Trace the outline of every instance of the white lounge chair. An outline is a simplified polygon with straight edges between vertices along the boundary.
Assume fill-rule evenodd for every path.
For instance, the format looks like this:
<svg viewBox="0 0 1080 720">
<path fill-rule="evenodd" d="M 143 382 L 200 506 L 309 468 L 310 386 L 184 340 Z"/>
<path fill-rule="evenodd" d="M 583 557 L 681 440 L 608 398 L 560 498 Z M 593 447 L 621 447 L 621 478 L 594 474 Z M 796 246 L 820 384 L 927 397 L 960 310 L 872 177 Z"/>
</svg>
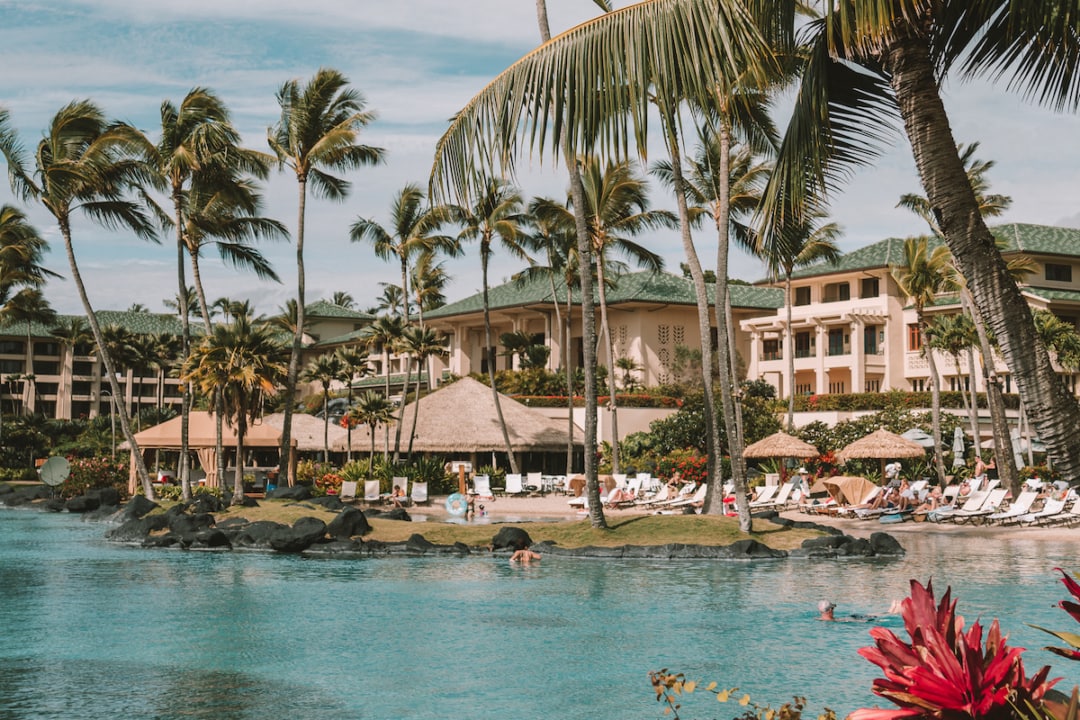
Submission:
<svg viewBox="0 0 1080 720">
<path fill-rule="evenodd" d="M 771 510 L 781 510 L 787 507 L 792 492 L 794 488 L 794 482 L 784 482 L 779 488 L 771 500 L 764 502 L 752 502 L 750 505 L 751 509 L 756 510 L 770 509 Z"/>
<path fill-rule="evenodd" d="M 984 504 L 989 494 L 989 491 L 973 491 L 967 497 L 961 507 L 950 506 L 942 507 L 932 511 L 928 514 L 927 519 L 933 522 L 941 522 L 946 520 L 952 515 L 959 512 L 975 512 Z"/>
<path fill-rule="evenodd" d="M 355 500 L 358 487 L 358 481 L 343 481 L 341 487 L 339 494 L 339 499 L 343 502 L 350 502 Z"/>
<path fill-rule="evenodd" d="M 544 486 L 543 474 L 540 472 L 528 472 L 526 478 L 524 490 L 527 492 L 538 492 L 542 495 L 545 489 Z"/>
<path fill-rule="evenodd" d="M 1034 490 L 1027 490 L 1021 492 L 1017 498 L 1009 504 L 1007 508 L 991 514 L 986 517 L 986 522 L 1004 525 L 1016 522 L 1019 517 L 1029 513 L 1032 506 L 1038 496 L 1038 492 Z"/>
<path fill-rule="evenodd" d="M 1048 518 L 1050 524 L 1062 523 L 1071 526 L 1075 524 L 1080 524 L 1080 498 L 1076 498 L 1072 503 L 1068 510 Z"/>
<path fill-rule="evenodd" d="M 521 474 L 509 473 L 505 477 L 505 495 L 512 496 L 523 495 L 527 492 L 524 486 Z"/>
<path fill-rule="evenodd" d="M 410 505 L 409 486 L 409 478 L 405 476 L 393 476 L 391 487 L 400 487 L 402 495 L 398 497 L 398 502 L 402 505 Z"/>
<path fill-rule="evenodd" d="M 987 492 L 987 498 L 979 509 L 974 511 L 968 512 L 961 510 L 950 515 L 947 520 L 959 524 L 976 523 L 986 519 L 985 518 L 999 511 L 1008 493 L 1007 488 L 996 488 Z"/>
<path fill-rule="evenodd" d="M 377 480 L 365 480 L 364 487 L 365 487 L 364 502 L 370 504 L 377 504 L 381 503 L 382 499 L 380 492 L 380 481 L 376 479 Z"/>
<path fill-rule="evenodd" d="M 488 500 L 494 500 L 494 496 L 491 489 L 490 480 L 489 475 L 476 475 L 473 479 L 473 492 L 479 499 Z"/>
<path fill-rule="evenodd" d="M 410 499 L 414 505 L 426 505 L 430 503 L 430 499 L 428 493 L 428 481 L 413 481 L 412 488 L 410 495 Z"/>
<path fill-rule="evenodd" d="M 658 512 L 662 514 L 676 512 L 678 508 L 696 505 L 704 502 L 708 487 L 708 483 L 702 483 L 693 494 L 689 497 L 680 498 L 670 502 L 659 504 L 660 509 Z"/>
<path fill-rule="evenodd" d="M 1019 524 L 1028 526 L 1050 524 L 1055 517 L 1064 513 L 1067 499 L 1058 499 L 1050 497 L 1046 499 L 1041 510 L 1021 516 L 1018 520 Z"/>
<path fill-rule="evenodd" d="M 766 485 L 761 487 L 757 498 L 749 503 L 749 507 L 753 509 L 768 505 L 779 490 L 780 485 Z"/>
</svg>

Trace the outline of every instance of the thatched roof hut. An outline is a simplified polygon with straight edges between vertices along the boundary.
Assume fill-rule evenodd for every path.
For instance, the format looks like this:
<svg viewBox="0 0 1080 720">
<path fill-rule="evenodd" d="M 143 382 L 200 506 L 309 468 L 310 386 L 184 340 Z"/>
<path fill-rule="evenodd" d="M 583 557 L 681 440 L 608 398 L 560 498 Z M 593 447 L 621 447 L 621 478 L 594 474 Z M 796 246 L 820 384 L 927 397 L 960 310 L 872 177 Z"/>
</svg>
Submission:
<svg viewBox="0 0 1080 720">
<path fill-rule="evenodd" d="M 302 452 L 309 452 L 322 451 L 324 447 L 324 432 L 328 435 L 330 448 L 334 449 L 336 444 L 343 448 L 347 433 L 344 428 L 333 422 L 326 426 L 323 419 L 304 413 L 293 413 L 292 418 L 291 439 L 295 442 L 297 449 Z M 284 425 L 284 413 L 275 413 L 264 416 L 262 423 L 277 430 L 279 437 Z"/>
<path fill-rule="evenodd" d="M 818 455 L 818 451 L 816 447 L 800 439 L 781 431 L 773 434 L 746 447 L 742 455 L 747 458 L 808 458 Z"/>
<path fill-rule="evenodd" d="M 408 448 L 408 438 L 418 408 L 419 412 L 413 443 L 413 452 L 450 454 L 504 452 L 506 448 L 490 387 L 466 376 L 405 406 L 401 438 L 402 452 Z M 563 423 L 548 417 L 500 393 L 500 404 L 513 452 L 553 452 L 566 450 L 567 432 Z M 353 451 L 370 449 L 369 432 L 362 427 L 360 432 L 353 430 Z M 341 439 L 333 448 L 339 450 L 345 449 L 345 440 Z M 383 430 L 379 426 L 375 436 L 381 439 Z M 396 435 L 396 428 L 390 427 L 391 439 Z"/>
</svg>

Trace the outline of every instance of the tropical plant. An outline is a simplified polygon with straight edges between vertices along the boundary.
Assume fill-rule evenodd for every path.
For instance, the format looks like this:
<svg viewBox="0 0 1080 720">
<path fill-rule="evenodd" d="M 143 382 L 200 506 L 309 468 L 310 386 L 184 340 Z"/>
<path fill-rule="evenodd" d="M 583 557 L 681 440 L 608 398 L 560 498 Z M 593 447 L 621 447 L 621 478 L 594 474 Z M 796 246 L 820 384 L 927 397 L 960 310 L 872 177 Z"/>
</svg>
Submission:
<svg viewBox="0 0 1080 720">
<path fill-rule="evenodd" d="M 334 292 L 330 300 L 331 304 L 347 309 L 353 309 L 355 306 L 355 301 L 352 295 L 346 291 L 339 291 Z"/>
<path fill-rule="evenodd" d="M 307 191 L 309 184 L 316 196 L 341 201 L 347 196 L 350 183 L 333 175 L 331 171 L 349 170 L 382 162 L 383 149 L 358 143 L 360 131 L 374 120 L 374 114 L 366 110 L 363 95 L 348 87 L 347 77 L 335 70 L 321 67 L 306 85 L 295 79 L 284 83 L 276 94 L 281 110 L 280 120 L 268 132 L 268 142 L 282 167 L 287 166 L 295 173 L 299 191 L 298 216 L 295 235 L 297 272 L 297 318 L 286 380 L 280 473 L 287 476 L 291 438 L 291 420 L 304 330 L 305 310 L 304 226 Z"/>
<path fill-rule="evenodd" d="M 906 642 L 884 626 L 869 630 L 875 646 L 860 649 L 859 654 L 883 670 L 886 677 L 873 680 L 872 692 L 895 704 L 897 709 L 878 708 L 857 710 L 849 716 L 853 720 L 896 720 L 909 717 L 990 719 L 1012 717 L 1016 706 L 1038 706 L 1055 681 L 1047 681 L 1050 667 L 1044 667 L 1031 677 L 1027 677 L 1021 657 L 1022 648 L 1010 647 L 995 618 L 990 625 L 983 643 L 983 626 L 977 621 L 965 632 L 963 618 L 956 613 L 956 605 L 948 589 L 936 605 L 931 582 L 925 586 L 912 579 L 910 597 L 902 600 L 900 612 L 911 641 Z"/>
<path fill-rule="evenodd" d="M 491 178 L 487 180 L 474 205 L 468 208 L 460 207 L 456 209 L 456 220 L 463 226 L 458 237 L 460 241 L 478 240 L 482 274 L 482 291 L 485 337 L 485 347 L 484 351 L 496 412 L 513 473 L 519 472 L 503 415 L 495 378 L 496 357 L 490 314 L 488 270 L 490 258 L 494 251 L 493 244 L 498 239 L 505 250 L 518 258 L 527 259 L 522 242 L 523 236 L 522 196 L 519 191 L 503 181 Z"/>
<path fill-rule="evenodd" d="M 447 338 L 430 328 L 412 326 L 403 333 L 401 347 L 408 357 L 410 366 L 412 358 L 416 359 L 418 368 L 422 368 L 429 358 L 447 354 Z M 413 445 L 419 413 L 419 403 L 415 402 L 412 424 L 409 436 L 407 458 L 412 463 Z M 399 418 L 398 439 L 397 444 L 400 445 L 400 437 L 401 427 L 404 423 L 404 409 L 405 403 L 403 399 Z M 419 389 L 420 385 L 418 380 L 417 401 L 420 397 Z M 411 371 L 411 366 L 407 368 L 407 374 Z"/>
<path fill-rule="evenodd" d="M 34 166 L 29 167 L 6 110 L 0 110 L 0 151 L 5 157 L 13 190 L 19 198 L 37 200 L 56 220 L 63 239 L 72 276 L 92 332 L 99 347 L 103 345 L 101 330 L 85 287 L 75 256 L 72 229 L 73 212 L 79 210 L 92 219 L 111 227 L 125 227 L 143 239 L 154 240 L 156 236 L 150 217 L 128 193 L 155 179 L 144 160 L 153 153 L 153 146 L 137 129 L 124 123 L 108 121 L 101 110 L 90 101 L 73 101 L 59 110 L 33 154 Z M 138 477 L 148 498 L 153 498 L 153 489 L 125 407 L 121 407 L 119 415 L 122 431 L 131 448 Z M 102 353 L 102 359 L 113 396 L 119 396 L 120 388 L 108 353 Z"/>
<path fill-rule="evenodd" d="M 403 335 L 406 328 L 402 316 L 380 316 L 373 322 L 362 329 L 360 338 L 371 348 L 379 350 L 383 353 L 384 397 L 390 398 L 390 353 L 395 350 Z M 386 435 L 384 450 L 384 460 L 389 454 L 389 424 L 383 424 Z"/>
<path fill-rule="evenodd" d="M 276 394 L 280 382 L 286 374 L 285 352 L 271 326 L 253 323 L 248 317 L 240 317 L 228 324 L 218 324 L 208 336 L 194 349 L 185 364 L 181 380 L 193 383 L 207 398 L 221 397 L 226 421 L 236 428 L 236 466 L 234 477 L 232 504 L 241 504 L 244 499 L 243 477 L 244 439 L 249 425 L 262 411 L 264 398 Z"/>
<path fill-rule="evenodd" d="M 347 409 L 352 407 L 354 394 L 354 382 L 357 377 L 364 378 L 372 373 L 367 354 L 353 347 L 344 346 L 337 349 L 335 353 L 343 368 L 343 379 L 346 384 L 347 396 Z M 347 461 L 352 462 L 352 424 L 346 424 L 347 434 Z"/>
<path fill-rule="evenodd" d="M 330 387 L 335 382 L 339 382 L 346 379 L 346 370 L 340 358 L 334 354 L 325 354 L 312 359 L 308 364 L 301 376 L 301 380 L 319 383 L 322 389 L 322 400 L 324 427 L 324 438 L 323 461 L 329 463 L 329 425 L 330 421 L 329 404 Z"/>
</svg>

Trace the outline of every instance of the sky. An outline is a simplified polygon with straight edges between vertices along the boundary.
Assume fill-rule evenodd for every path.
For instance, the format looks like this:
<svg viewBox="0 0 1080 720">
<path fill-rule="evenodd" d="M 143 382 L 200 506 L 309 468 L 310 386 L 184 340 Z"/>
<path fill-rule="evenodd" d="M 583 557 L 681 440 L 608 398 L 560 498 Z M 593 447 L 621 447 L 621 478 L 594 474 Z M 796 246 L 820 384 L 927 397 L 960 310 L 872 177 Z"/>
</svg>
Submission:
<svg viewBox="0 0 1080 720">
<path fill-rule="evenodd" d="M 7 109 L 25 147 L 33 149 L 53 115 L 70 100 L 90 98 L 111 117 L 130 122 L 155 139 L 163 100 L 178 104 L 193 86 L 210 87 L 227 103 L 248 147 L 267 151 L 266 130 L 279 118 L 275 92 L 285 80 L 310 78 L 321 66 L 344 72 L 378 118 L 363 131 L 362 142 L 385 149 L 385 165 L 348 172 L 351 192 L 343 203 L 308 198 L 306 220 L 305 261 L 308 302 L 346 290 L 362 309 L 375 304 L 380 282 L 398 282 L 398 266 L 378 260 L 366 246 L 348 241 L 348 229 L 359 216 L 386 224 L 393 195 L 409 181 L 426 185 L 436 143 L 451 116 L 492 79 L 538 43 L 534 0 L 409 0 L 183 0 L 0 0 L 0 107 Z M 942 90 L 958 142 L 980 142 L 979 157 L 996 163 L 989 176 L 993 191 L 1013 197 L 1013 205 L 1001 221 L 1080 227 L 1077 157 L 1080 117 L 1043 110 L 984 82 L 948 85 Z M 152 311 L 165 311 L 163 300 L 177 296 L 176 248 L 166 236 L 160 246 L 100 227 L 81 215 L 72 222 L 75 254 L 94 309 L 125 309 L 138 302 Z M 907 142 L 899 132 L 892 147 L 870 167 L 860 169 L 831 201 L 831 219 L 843 227 L 841 250 L 852 250 L 882 239 L 924 233 L 922 221 L 895 206 L 900 194 L 921 191 Z M 282 284 L 266 282 L 223 265 L 212 253 L 201 264 L 209 298 L 250 299 L 259 313 L 275 314 L 296 291 L 295 246 L 281 242 L 261 246 L 283 280 Z M 295 174 L 275 173 L 265 186 L 265 214 L 296 230 L 297 200 Z M 520 160 L 518 183 L 526 196 L 565 196 L 565 176 L 534 157 Z M 480 290 L 480 261 L 475 247 L 467 247 L 464 257 L 449 261 L 451 302 Z M 31 205 L 22 207 L 51 246 L 46 265 L 66 278 L 71 277 L 58 229 L 45 211 Z M 559 33 L 594 15 L 598 8 L 588 0 L 548 0 L 552 32 Z M 674 232 L 637 238 L 664 257 L 668 269 L 678 273 L 682 246 Z M 59 313 L 83 312 L 72 281 L 50 281 L 45 293 Z M 735 251 L 731 264 L 731 276 L 751 281 L 763 277 L 761 262 Z M 522 262 L 495 256 L 491 271 L 492 285 L 521 270 Z M 716 258 L 710 232 L 695 237 L 703 259 Z M 653 207 L 674 209 L 674 202 L 657 188 L 652 192 Z M 0 184 L 0 203 L 18 204 L 6 183 Z"/>
</svg>

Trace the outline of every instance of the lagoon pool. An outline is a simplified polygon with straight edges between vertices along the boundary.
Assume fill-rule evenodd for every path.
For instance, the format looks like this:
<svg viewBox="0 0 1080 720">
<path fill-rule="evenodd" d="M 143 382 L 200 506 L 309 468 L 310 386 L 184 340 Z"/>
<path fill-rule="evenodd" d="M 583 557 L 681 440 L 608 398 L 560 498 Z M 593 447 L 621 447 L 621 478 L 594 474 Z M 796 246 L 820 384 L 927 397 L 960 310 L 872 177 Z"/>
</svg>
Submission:
<svg viewBox="0 0 1080 720">
<path fill-rule="evenodd" d="M 1069 688 L 1080 680 L 1080 668 L 1040 649 L 1052 639 L 1026 626 L 1028 622 L 1074 631 L 1068 615 L 1052 606 L 1067 593 L 1051 568 L 1080 569 L 1076 542 L 1023 538 L 997 539 L 902 535 L 907 557 L 883 560 L 796 560 L 763 562 L 613 561 L 552 558 L 526 568 L 487 556 L 432 559 L 309 560 L 287 556 L 135 549 L 106 544 L 103 525 L 25 510 L 0 510 L 0 720 L 139 718 L 174 719 L 513 718 L 655 718 L 663 714 L 648 685 L 647 672 L 664 667 L 746 690 L 758 701 L 777 704 L 803 694 L 814 716 L 824 705 L 844 714 L 875 702 L 869 690 L 877 669 L 855 654 L 869 642 L 867 622 L 822 623 L 815 620 L 817 600 L 828 597 L 838 604 L 837 615 L 878 612 L 906 593 L 909 578 L 932 579 L 939 593 L 951 584 L 966 620 L 999 618 L 1015 644 L 1030 648 L 1024 663 L 1031 669 L 1050 663 Z M 685 717 L 733 717 L 738 714 L 699 692 L 684 703 Z M 881 622 L 899 630 L 899 618 L 886 617 Z"/>
</svg>

